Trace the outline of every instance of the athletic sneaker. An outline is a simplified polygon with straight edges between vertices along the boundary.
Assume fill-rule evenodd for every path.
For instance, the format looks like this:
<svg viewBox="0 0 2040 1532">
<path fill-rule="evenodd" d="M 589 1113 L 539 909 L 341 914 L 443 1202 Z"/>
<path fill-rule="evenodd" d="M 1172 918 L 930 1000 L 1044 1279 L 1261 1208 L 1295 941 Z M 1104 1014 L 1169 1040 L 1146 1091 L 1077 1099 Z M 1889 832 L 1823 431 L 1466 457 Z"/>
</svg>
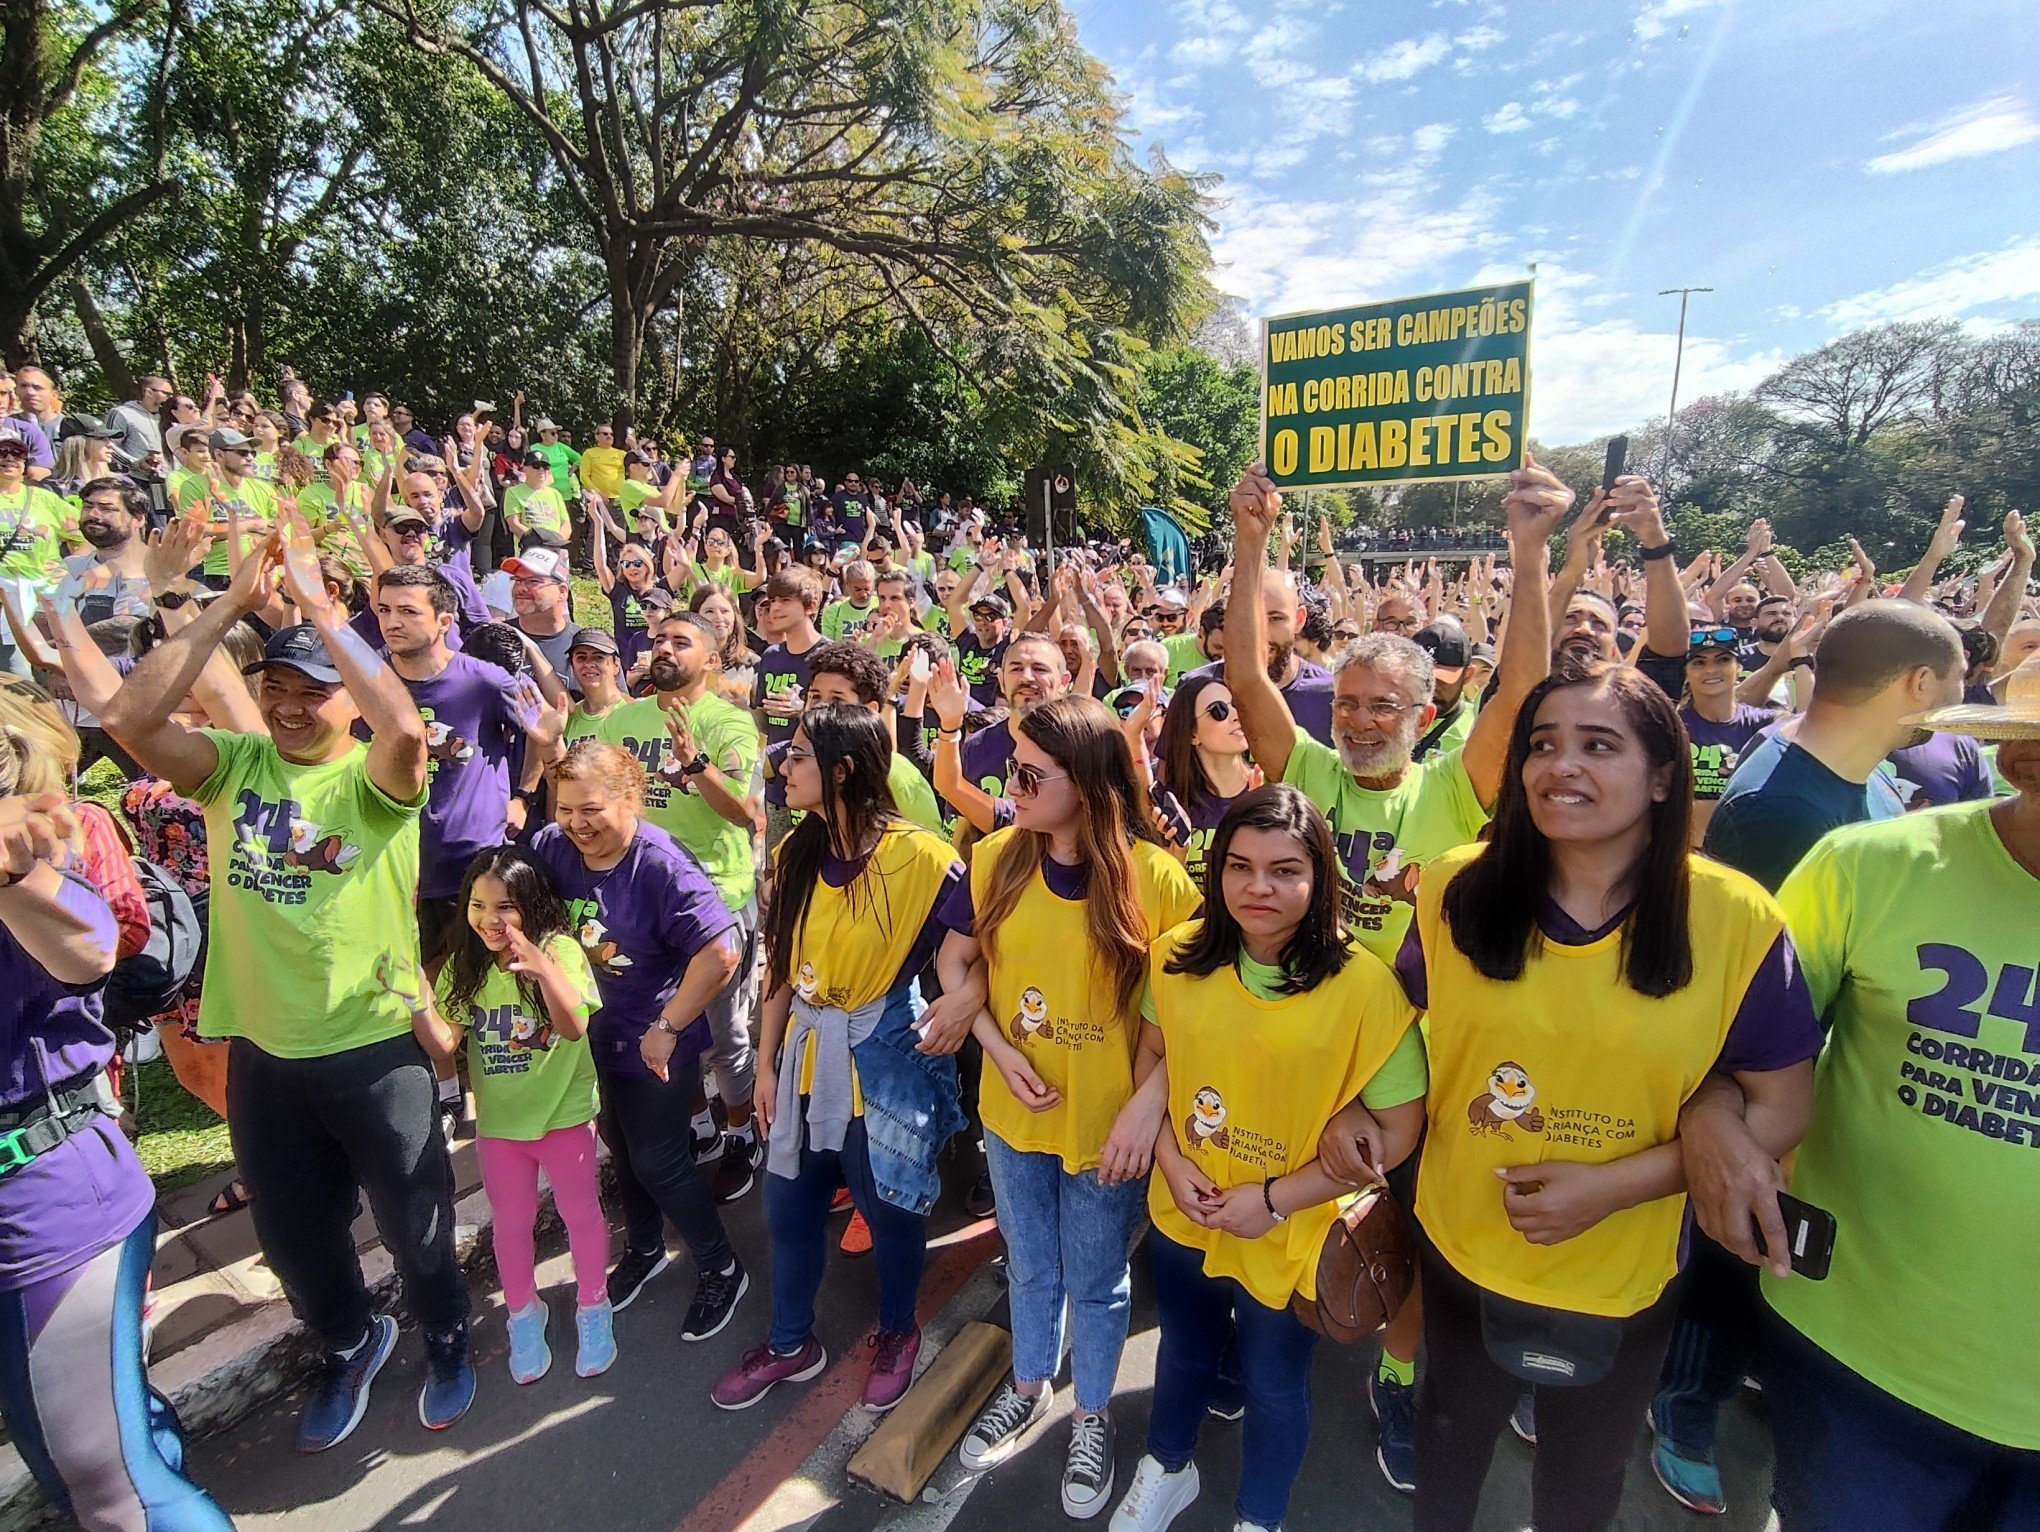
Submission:
<svg viewBox="0 0 2040 1532">
<path fill-rule="evenodd" d="M 718 1166 L 712 1185 L 713 1198 L 719 1203 L 734 1202 L 748 1193 L 756 1183 L 759 1166 L 763 1157 L 763 1145 L 754 1132 L 749 1135 L 730 1134 L 725 1136 Z"/>
<path fill-rule="evenodd" d="M 1053 1403 L 1053 1389 L 1044 1387 L 1032 1395 L 1020 1389 L 1010 1377 L 978 1418 L 959 1446 L 959 1462 L 966 1471 L 979 1472 L 993 1468 L 1014 1454 L 1026 1436 L 1050 1414 Z"/>
<path fill-rule="evenodd" d="M 549 1316 L 549 1309 L 542 1299 L 535 1298 L 527 1310 L 509 1314 L 507 1324 L 509 1343 L 509 1369 L 515 1382 L 526 1386 L 542 1378 L 550 1368 L 551 1356 L 545 1333 Z"/>
<path fill-rule="evenodd" d="M 1369 1377 L 1368 1395 L 1377 1423 L 1377 1463 L 1386 1481 L 1399 1492 L 1412 1495 L 1415 1486 L 1414 1411 L 1415 1387 L 1381 1377 L 1378 1367 Z"/>
<path fill-rule="evenodd" d="M 1525 1392 L 1519 1399 L 1510 1416 L 1509 1423 L 1514 1434 L 1528 1446 L 1535 1448 L 1538 1443 L 1534 1392 Z"/>
<path fill-rule="evenodd" d="M 705 1135 L 690 1123 L 689 1133 L 691 1158 L 697 1166 L 714 1161 L 723 1151 L 723 1136 L 720 1131 L 712 1127 Z"/>
<path fill-rule="evenodd" d="M 854 1210 L 854 1201 L 847 1186 L 838 1186 L 832 1196 L 828 1213 L 833 1214 Z"/>
<path fill-rule="evenodd" d="M 749 1276 L 741 1263 L 733 1256 L 729 1267 L 723 1273 L 702 1275 L 698 1282 L 696 1292 L 681 1329 L 681 1338 L 686 1341 L 702 1341 L 716 1335 L 727 1325 L 737 1304 L 749 1289 Z"/>
<path fill-rule="evenodd" d="M 711 1395 L 713 1404 L 725 1410 L 740 1410 L 755 1404 L 780 1382 L 806 1381 L 820 1374 L 827 1364 L 827 1354 L 820 1342 L 812 1335 L 795 1352 L 785 1355 L 773 1351 L 769 1344 L 762 1344 L 745 1353 L 739 1364 L 714 1385 Z"/>
<path fill-rule="evenodd" d="M 1690 1510 L 1703 1515 L 1722 1515 L 1727 1507 L 1719 1471 L 1712 1452 L 1702 1453 L 1681 1448 L 1660 1428 L 1653 1406 L 1647 1410 L 1647 1421 L 1653 1437 L 1652 1467 L 1660 1483 L 1673 1498 Z"/>
<path fill-rule="evenodd" d="M 576 1375 L 585 1378 L 594 1377 L 606 1371 L 616 1360 L 617 1348 L 614 1336 L 612 1306 L 606 1302 L 576 1307 L 577 1350 Z"/>
<path fill-rule="evenodd" d="M 320 1377 L 300 1417 L 297 1447 L 303 1453 L 325 1451 L 345 1440 L 358 1425 L 368 1405 L 372 1381 L 390 1356 L 398 1335 L 397 1323 L 388 1314 L 373 1315 L 367 1335 L 351 1357 L 329 1352 L 322 1360 Z"/>
<path fill-rule="evenodd" d="M 463 1324 L 442 1334 L 426 1333 L 427 1373 L 419 1397 L 419 1414 L 422 1425 L 431 1430 L 445 1430 L 468 1411 L 475 1397 L 476 1379 L 471 1360 L 467 1326 Z"/>
<path fill-rule="evenodd" d="M 648 1282 L 670 1264 L 671 1258 L 662 1246 L 656 1253 L 644 1254 L 627 1249 L 607 1279 L 607 1297 L 613 1312 L 620 1312 L 629 1307 Z"/>
<path fill-rule="evenodd" d="M 1214 1391 L 1207 1404 L 1207 1413 L 1212 1419 L 1234 1424 L 1242 1419 L 1245 1411 L 1245 1388 L 1243 1379 L 1230 1379 L 1220 1376 L 1214 1384 Z"/>
<path fill-rule="evenodd" d="M 917 1327 L 903 1331 L 877 1331 L 870 1338 L 873 1356 L 861 1401 L 863 1408 L 874 1413 L 883 1413 L 896 1405 L 911 1385 L 921 1342 L 921 1330 Z"/>
<path fill-rule="evenodd" d="M 966 1211 L 971 1218 L 982 1218 L 993 1215 L 996 1210 L 996 1195 L 988 1169 L 978 1177 L 967 1190 L 965 1200 Z"/>
<path fill-rule="evenodd" d="M 1061 1487 L 1061 1502 L 1066 1515 L 1083 1521 L 1097 1515 L 1108 1503 L 1115 1476 L 1114 1444 L 1109 1416 L 1103 1412 L 1079 1411 L 1073 1419 Z"/>
<path fill-rule="evenodd" d="M 1153 1455 L 1143 1455 L 1137 1466 L 1134 1480 L 1110 1522 L 1110 1532 L 1162 1532 L 1196 1500 L 1199 1489 L 1199 1475 L 1194 1461 L 1173 1473 L 1166 1471 Z"/>
</svg>

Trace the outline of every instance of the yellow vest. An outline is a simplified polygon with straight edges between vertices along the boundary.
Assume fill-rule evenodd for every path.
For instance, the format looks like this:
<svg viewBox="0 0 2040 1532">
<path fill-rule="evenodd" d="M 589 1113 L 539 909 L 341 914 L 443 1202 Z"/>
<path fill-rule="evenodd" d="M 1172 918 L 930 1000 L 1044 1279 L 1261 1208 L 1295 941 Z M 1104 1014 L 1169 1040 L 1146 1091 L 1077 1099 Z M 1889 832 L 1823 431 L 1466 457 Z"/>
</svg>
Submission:
<svg viewBox="0 0 2040 1532">
<path fill-rule="evenodd" d="M 1200 923 L 1192 922 L 1166 934 L 1151 949 L 1149 980 L 1157 1023 L 1164 1034 L 1169 1086 L 1168 1122 L 1186 1156 L 1220 1190 L 1299 1170 L 1317 1158 L 1319 1137 L 1334 1114 L 1352 1100 L 1393 1053 L 1413 1019 L 1414 1011 L 1388 967 L 1358 945 L 1342 972 L 1303 994 L 1262 1001 L 1249 992 L 1231 966 L 1203 978 L 1165 972 L 1168 959 L 1195 936 Z M 1316 1260 L 1337 1208 L 1332 1201 L 1298 1211 L 1256 1240 L 1194 1225 L 1178 1210 L 1164 1178 L 1156 1173 L 1149 1184 L 1149 1210 L 1157 1230 L 1180 1245 L 1202 1251 L 1205 1274 L 1235 1278 L 1265 1307 L 1285 1308 L 1295 1292 L 1314 1298 Z"/>
<path fill-rule="evenodd" d="M 1132 1064 L 1139 1031 L 1139 991 L 1124 1012 L 1118 1012 L 1105 971 L 1090 952 L 1085 903 L 1056 897 L 1038 870 L 996 935 L 995 958 L 989 965 L 988 1011 L 1046 1085 L 1061 1093 L 1056 1107 L 1035 1113 L 1016 1099 L 997 1068 L 984 1069 L 979 1102 L 984 1126 L 1013 1149 L 1058 1155 L 1065 1170 L 1074 1175 L 1099 1165 L 1103 1142 L 1132 1091 Z M 1149 942 L 1195 913 L 1201 900 L 1186 871 L 1168 851 L 1141 841 L 1129 848 Z M 1003 829 L 979 845 L 972 860 L 973 904 L 981 910 L 996 867 L 1017 831 Z"/>
<path fill-rule="evenodd" d="M 1581 947 L 1543 942 L 1533 949 L 1517 981 L 1485 979 L 1454 945 L 1440 908 L 1445 887 L 1484 847 L 1469 845 L 1434 859 L 1418 889 L 1417 914 L 1428 979 L 1429 1133 L 1419 1171 L 1417 1211 L 1427 1233 L 1455 1270 L 1484 1288 L 1522 1301 L 1600 1316 L 1627 1317 L 1653 1304 L 1673 1275 L 1685 1198 L 1678 1194 L 1619 1211 L 1574 1238 L 1552 1246 L 1530 1244 L 1507 1220 L 1497 1169 L 1544 1162 L 1608 1163 L 1676 1139 L 1679 1111 L 1715 1062 L 1750 982 L 1784 928 L 1772 897 L 1750 878 L 1697 856 L 1689 859 L 1694 978 L 1674 995 L 1656 999 L 1637 994 L 1624 980 L 1621 930 Z"/>
</svg>

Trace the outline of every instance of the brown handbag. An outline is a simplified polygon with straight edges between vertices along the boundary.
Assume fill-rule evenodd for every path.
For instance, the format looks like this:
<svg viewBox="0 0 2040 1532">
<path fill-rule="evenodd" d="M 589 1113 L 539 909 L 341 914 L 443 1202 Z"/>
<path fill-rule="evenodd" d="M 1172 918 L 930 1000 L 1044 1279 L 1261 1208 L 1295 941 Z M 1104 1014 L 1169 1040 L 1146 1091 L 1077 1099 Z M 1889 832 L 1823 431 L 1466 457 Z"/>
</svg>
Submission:
<svg viewBox="0 0 2040 1532">
<path fill-rule="evenodd" d="M 1416 1250 L 1407 1216 L 1384 1186 L 1373 1186 L 1340 1211 L 1328 1230 L 1317 1261 L 1314 1301 L 1298 1293 L 1292 1296 L 1292 1310 L 1307 1327 L 1342 1344 L 1351 1344 L 1377 1331 L 1395 1315 L 1415 1284 Z"/>
</svg>

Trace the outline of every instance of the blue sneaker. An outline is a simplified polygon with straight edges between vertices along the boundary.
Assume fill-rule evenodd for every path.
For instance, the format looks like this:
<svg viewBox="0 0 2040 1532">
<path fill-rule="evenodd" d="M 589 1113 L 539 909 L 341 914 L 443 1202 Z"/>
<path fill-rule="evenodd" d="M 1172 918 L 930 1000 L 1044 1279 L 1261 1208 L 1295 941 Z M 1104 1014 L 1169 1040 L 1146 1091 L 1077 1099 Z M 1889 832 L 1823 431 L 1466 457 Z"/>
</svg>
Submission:
<svg viewBox="0 0 2040 1532">
<path fill-rule="evenodd" d="M 1702 1453 L 1677 1446 L 1661 1429 L 1653 1408 L 1647 1410 L 1647 1421 L 1653 1436 L 1652 1467 L 1660 1483 L 1673 1498 L 1688 1509 L 1703 1515 L 1722 1515 L 1727 1507 L 1719 1472 L 1712 1452 Z"/>
<path fill-rule="evenodd" d="M 1383 1378 L 1377 1368 L 1369 1377 L 1368 1395 L 1377 1423 L 1377 1463 L 1387 1482 L 1400 1493 L 1413 1494 L 1415 1485 L 1414 1410 L 1415 1387 Z"/>
<path fill-rule="evenodd" d="M 1509 1423 L 1514 1434 L 1528 1446 L 1534 1449 L 1538 1442 L 1534 1392 L 1525 1392 L 1519 1399 L 1510 1416 Z"/>
<path fill-rule="evenodd" d="M 399 1331 L 394 1319 L 387 1315 L 375 1315 L 367 1337 L 351 1358 L 330 1352 L 322 1361 L 322 1375 L 300 1417 L 297 1450 L 307 1453 L 323 1452 L 345 1440 L 356 1429 L 368 1405 L 371 1383 L 392 1352 Z"/>
<path fill-rule="evenodd" d="M 429 1430 L 445 1430 L 466 1413 L 475 1398 L 476 1380 L 469 1353 L 469 1340 L 466 1324 L 443 1334 L 426 1333 L 427 1375 L 419 1396 L 419 1416 L 422 1424 Z"/>
<path fill-rule="evenodd" d="M 509 1314 L 507 1324 L 509 1343 L 509 1367 L 514 1381 L 521 1386 L 534 1383 L 544 1376 L 549 1369 L 552 1357 L 545 1337 L 549 1311 L 543 1299 L 535 1298 L 527 1310 Z"/>
<path fill-rule="evenodd" d="M 598 1304 L 578 1307 L 576 1318 L 578 1349 L 576 1364 L 577 1375 L 584 1378 L 594 1377 L 606 1371 L 616 1361 L 617 1351 L 613 1330 L 613 1309 L 606 1301 Z"/>
</svg>

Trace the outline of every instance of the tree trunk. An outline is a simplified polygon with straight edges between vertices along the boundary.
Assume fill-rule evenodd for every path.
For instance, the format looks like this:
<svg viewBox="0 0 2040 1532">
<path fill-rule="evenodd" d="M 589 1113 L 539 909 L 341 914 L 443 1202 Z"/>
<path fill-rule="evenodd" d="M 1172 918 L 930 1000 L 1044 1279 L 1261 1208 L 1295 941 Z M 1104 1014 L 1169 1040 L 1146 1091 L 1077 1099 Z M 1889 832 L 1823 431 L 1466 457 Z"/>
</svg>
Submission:
<svg viewBox="0 0 2040 1532">
<path fill-rule="evenodd" d="M 30 364 L 34 357 L 34 306 L 20 290 L 10 286 L 0 291 L 0 357 L 10 369 Z"/>
<path fill-rule="evenodd" d="M 83 278 L 73 275 L 70 286 L 74 310 L 112 397 L 118 400 L 137 399 L 140 393 L 135 374 L 128 364 Z"/>
<path fill-rule="evenodd" d="M 635 421 L 638 392 L 637 377 L 642 350 L 643 330 L 638 318 L 638 304 L 628 274 L 628 258 L 612 257 L 609 272 L 612 376 L 617 398 L 615 424 L 626 430 Z"/>
</svg>

